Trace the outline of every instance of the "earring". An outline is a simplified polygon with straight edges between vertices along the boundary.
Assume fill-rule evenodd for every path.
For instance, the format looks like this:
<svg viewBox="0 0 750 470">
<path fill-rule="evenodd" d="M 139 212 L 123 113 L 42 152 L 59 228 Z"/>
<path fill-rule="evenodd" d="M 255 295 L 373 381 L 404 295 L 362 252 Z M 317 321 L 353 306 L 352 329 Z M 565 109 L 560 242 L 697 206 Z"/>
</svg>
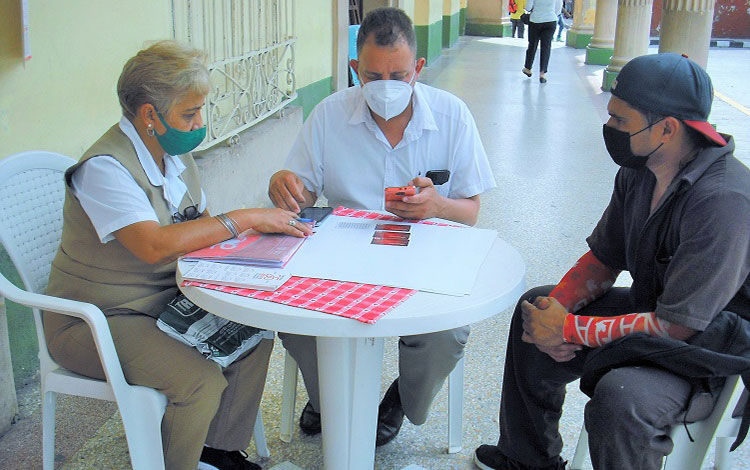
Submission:
<svg viewBox="0 0 750 470">
<path fill-rule="evenodd" d="M 147 126 L 147 135 L 153 137 L 155 136 L 155 132 L 153 128 L 153 124 L 149 123 Z"/>
</svg>

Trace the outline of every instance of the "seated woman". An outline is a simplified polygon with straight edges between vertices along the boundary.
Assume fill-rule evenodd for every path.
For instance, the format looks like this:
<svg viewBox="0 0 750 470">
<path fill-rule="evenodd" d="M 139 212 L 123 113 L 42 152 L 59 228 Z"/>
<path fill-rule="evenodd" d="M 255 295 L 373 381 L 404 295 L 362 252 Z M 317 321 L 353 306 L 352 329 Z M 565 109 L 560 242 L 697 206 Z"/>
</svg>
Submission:
<svg viewBox="0 0 750 470">
<path fill-rule="evenodd" d="M 242 452 L 249 444 L 264 385 L 273 340 L 266 340 L 223 370 L 196 350 L 169 337 L 156 327 L 156 319 L 178 292 L 175 278 L 176 260 L 182 254 L 231 238 L 233 234 L 251 228 L 261 232 L 280 232 L 301 237 L 311 232 L 305 224 L 294 224 L 295 213 L 278 209 L 239 209 L 211 218 L 206 209 L 206 198 L 201 188 L 197 166 L 189 153 L 202 141 L 206 133 L 201 114 L 210 85 L 204 53 L 171 41 L 163 41 L 144 49 L 126 63 L 116 86 L 123 115 L 65 174 L 66 186 L 62 240 L 51 270 L 48 294 L 92 303 L 104 310 L 127 382 L 154 388 L 169 398 L 161 429 L 166 468 L 180 470 L 200 468 L 217 469 L 260 469 Z M 44 316 L 44 329 L 50 353 L 63 367 L 90 377 L 105 379 L 89 327 L 80 319 L 47 312 Z"/>
</svg>

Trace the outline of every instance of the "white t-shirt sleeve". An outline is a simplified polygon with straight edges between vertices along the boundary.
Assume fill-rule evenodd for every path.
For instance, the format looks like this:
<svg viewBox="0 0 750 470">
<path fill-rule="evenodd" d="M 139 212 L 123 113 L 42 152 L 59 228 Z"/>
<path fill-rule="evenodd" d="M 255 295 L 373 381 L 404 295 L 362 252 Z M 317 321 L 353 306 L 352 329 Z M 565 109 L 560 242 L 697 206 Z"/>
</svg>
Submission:
<svg viewBox="0 0 750 470">
<path fill-rule="evenodd" d="M 303 125 L 290 151 L 285 164 L 285 169 L 293 172 L 301 179 L 307 190 L 319 196 L 323 193 L 324 187 L 323 179 L 324 173 L 323 153 L 324 123 L 325 114 L 318 105 L 313 111 Z"/>
<path fill-rule="evenodd" d="M 72 191 L 79 201 L 83 209 L 91 221 L 102 244 L 114 239 L 114 232 L 131 224 L 144 221 L 154 221 L 158 222 L 158 218 L 145 193 L 125 167 L 111 156 L 104 155 L 89 159 L 74 172 L 71 178 Z"/>
<path fill-rule="evenodd" d="M 448 197 L 454 199 L 473 197 L 495 187 L 496 185 L 485 151 L 474 120 L 467 107 L 461 104 L 461 115 L 456 127 L 456 139 L 452 159 L 454 163 L 450 177 L 452 181 Z"/>
</svg>

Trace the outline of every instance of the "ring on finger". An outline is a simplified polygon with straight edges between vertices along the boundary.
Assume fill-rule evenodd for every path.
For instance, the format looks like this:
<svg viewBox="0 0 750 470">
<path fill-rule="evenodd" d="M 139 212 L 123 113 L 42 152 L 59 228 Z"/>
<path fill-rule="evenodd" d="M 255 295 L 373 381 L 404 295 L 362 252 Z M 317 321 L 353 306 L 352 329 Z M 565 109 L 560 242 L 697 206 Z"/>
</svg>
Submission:
<svg viewBox="0 0 750 470">
<path fill-rule="evenodd" d="M 296 225 L 296 221 L 294 219 L 290 219 L 287 224 L 290 226 L 295 227 Z"/>
</svg>

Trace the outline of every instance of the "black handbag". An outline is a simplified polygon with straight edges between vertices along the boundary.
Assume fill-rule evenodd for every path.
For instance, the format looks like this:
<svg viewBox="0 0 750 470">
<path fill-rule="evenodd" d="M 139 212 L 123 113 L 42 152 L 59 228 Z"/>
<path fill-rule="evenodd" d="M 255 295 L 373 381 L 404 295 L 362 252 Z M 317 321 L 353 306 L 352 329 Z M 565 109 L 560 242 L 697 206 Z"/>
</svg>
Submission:
<svg viewBox="0 0 750 470">
<path fill-rule="evenodd" d="M 520 17 L 521 20 L 523 24 L 528 25 L 530 24 L 530 12 L 524 12 Z"/>
</svg>

